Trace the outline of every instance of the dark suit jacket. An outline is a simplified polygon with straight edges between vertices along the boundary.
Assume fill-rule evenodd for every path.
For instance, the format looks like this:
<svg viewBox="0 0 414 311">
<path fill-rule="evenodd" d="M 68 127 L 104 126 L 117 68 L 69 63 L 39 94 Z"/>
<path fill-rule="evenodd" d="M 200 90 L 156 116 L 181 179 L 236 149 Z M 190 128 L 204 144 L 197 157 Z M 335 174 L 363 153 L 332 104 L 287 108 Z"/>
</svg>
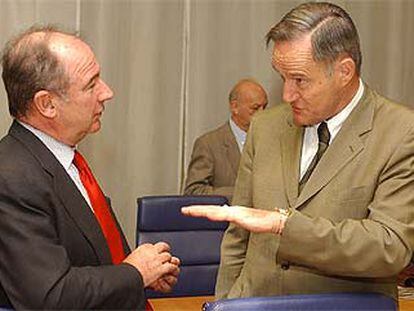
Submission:
<svg viewBox="0 0 414 311">
<path fill-rule="evenodd" d="M 142 309 L 144 305 L 144 298 L 142 277 L 134 267 L 126 264 L 112 265 L 110 253 L 99 225 L 90 208 L 68 174 L 55 157 L 37 137 L 18 123 L 14 121 L 9 132 L 0 142 L 0 280 L 1 284 L 0 305 L 10 303 L 17 309 L 92 309 L 96 308 L 115 309 Z M 125 250 L 129 251 L 124 235 L 122 236 Z M 9 301 L 4 300 L 6 294 Z"/>
<path fill-rule="evenodd" d="M 240 159 L 240 153 L 236 139 L 227 121 L 225 124 L 216 129 L 201 136 L 195 141 L 191 158 L 188 170 L 184 194 L 191 195 L 208 195 L 213 194 L 226 196 L 230 201 L 232 197 Z"/>
<path fill-rule="evenodd" d="M 294 125 L 290 106 L 284 104 L 262 112 L 253 118 L 241 160 L 238 178 L 236 183 L 233 204 L 271 210 L 275 208 L 290 208 L 293 212 L 286 222 L 282 235 L 250 233 L 234 225 L 230 225 L 223 239 L 221 251 L 221 261 L 216 289 L 217 298 L 232 298 L 236 297 L 343 292 L 380 292 L 395 297 L 397 293 L 396 282 L 397 275 L 410 261 L 414 248 L 414 112 L 408 108 L 392 103 L 366 87 L 363 97 L 344 123 L 341 129 L 322 157 L 300 194 L 298 190 L 300 157 L 304 129 Z"/>
</svg>

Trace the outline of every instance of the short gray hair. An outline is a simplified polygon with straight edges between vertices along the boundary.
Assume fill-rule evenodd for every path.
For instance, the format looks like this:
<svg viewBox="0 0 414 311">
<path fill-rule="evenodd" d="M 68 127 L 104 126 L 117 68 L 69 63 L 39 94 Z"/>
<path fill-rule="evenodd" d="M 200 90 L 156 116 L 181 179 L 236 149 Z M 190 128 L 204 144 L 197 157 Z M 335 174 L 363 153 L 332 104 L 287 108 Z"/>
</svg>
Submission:
<svg viewBox="0 0 414 311">
<path fill-rule="evenodd" d="M 322 61 L 331 64 L 342 54 L 346 52 L 355 62 L 357 74 L 360 75 L 362 59 L 360 48 L 360 43 L 357 30 L 351 18 L 347 12 L 340 7 L 334 4 L 325 2 L 310 2 L 299 5 L 284 16 L 280 22 L 273 26 L 266 36 L 267 46 L 271 41 L 276 42 L 293 41 L 307 34 L 311 33 L 312 52 L 315 61 Z"/>
<path fill-rule="evenodd" d="M 3 69 L 2 76 L 8 98 L 9 109 L 10 115 L 16 118 L 25 116 L 36 92 L 43 90 L 52 91 L 62 96 L 66 93 L 69 83 L 69 78 L 66 73 L 64 66 L 55 54 L 50 50 L 49 45 L 52 35 L 58 33 L 75 37 L 75 35 L 64 32 L 53 26 L 34 26 L 9 41 L 3 51 L 1 60 Z M 41 36 L 33 36 L 37 33 L 41 34 Z"/>
</svg>

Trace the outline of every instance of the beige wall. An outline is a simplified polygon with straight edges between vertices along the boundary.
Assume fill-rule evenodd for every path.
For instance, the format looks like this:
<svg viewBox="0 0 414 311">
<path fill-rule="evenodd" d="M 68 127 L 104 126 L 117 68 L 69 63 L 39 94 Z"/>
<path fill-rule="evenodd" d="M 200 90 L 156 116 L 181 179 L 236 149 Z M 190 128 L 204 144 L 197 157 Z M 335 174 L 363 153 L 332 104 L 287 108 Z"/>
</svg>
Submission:
<svg viewBox="0 0 414 311">
<path fill-rule="evenodd" d="M 265 49 L 264 38 L 267 31 L 276 21 L 299 1 L 267 0 L 39 0 L 0 0 L 0 41 L 2 45 L 9 36 L 35 22 L 57 23 L 70 30 L 77 30 L 91 44 L 101 63 L 103 76 L 115 91 L 115 98 L 107 104 L 101 132 L 86 139 L 81 146 L 104 190 L 112 199 L 114 207 L 132 246 L 135 238 L 136 197 L 145 195 L 174 194 L 179 192 L 194 139 L 202 133 L 219 125 L 228 117 L 227 98 L 230 87 L 240 78 L 249 76 L 261 81 L 270 94 L 270 104 L 280 102 L 281 82 L 270 66 L 270 52 Z M 363 52 L 363 77 L 369 85 L 388 97 L 414 107 L 414 42 L 412 38 L 414 27 L 414 0 L 374 0 L 335 1 L 350 12 L 360 32 Z M 3 87 L 0 87 L 0 134 L 5 133 L 10 123 Z"/>
</svg>

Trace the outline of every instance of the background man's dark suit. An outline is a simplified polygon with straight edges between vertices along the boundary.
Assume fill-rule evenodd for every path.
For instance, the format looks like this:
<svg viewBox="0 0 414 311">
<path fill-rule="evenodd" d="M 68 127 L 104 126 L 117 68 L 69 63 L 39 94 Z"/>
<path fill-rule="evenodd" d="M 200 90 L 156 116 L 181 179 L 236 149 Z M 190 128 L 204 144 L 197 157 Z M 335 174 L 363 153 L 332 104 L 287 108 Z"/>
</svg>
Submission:
<svg viewBox="0 0 414 311">
<path fill-rule="evenodd" d="M 0 297 L 0 305 L 8 303 L 1 297 L 5 288 L 15 308 L 58 306 L 77 308 L 84 306 L 91 308 L 143 308 L 143 285 L 141 277 L 137 270 L 128 264 L 112 265 L 110 253 L 99 225 L 90 208 L 68 174 L 55 157 L 37 137 L 15 121 L 7 136 L 0 141 L 0 227 L 2 228 L 0 238 L 0 261 L 9 268 L 1 270 L 0 278 L 2 287 Z M 130 252 L 124 236 L 122 237 L 125 251 Z M 29 302 L 26 306 L 18 305 L 19 300 Z M 20 241 L 31 241 L 23 246 Z M 32 281 L 42 279 L 41 283 Z M 21 294 L 25 297 L 13 297 Z M 16 283 L 21 288 L 15 289 Z M 27 256 L 21 256 L 22 251 Z"/>
</svg>

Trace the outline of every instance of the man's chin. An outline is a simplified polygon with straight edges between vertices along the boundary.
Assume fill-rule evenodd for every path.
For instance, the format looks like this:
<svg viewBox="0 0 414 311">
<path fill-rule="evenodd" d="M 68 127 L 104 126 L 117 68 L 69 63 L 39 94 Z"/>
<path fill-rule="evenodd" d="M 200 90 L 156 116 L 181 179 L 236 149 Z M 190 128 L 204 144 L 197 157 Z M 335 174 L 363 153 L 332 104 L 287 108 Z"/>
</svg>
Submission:
<svg viewBox="0 0 414 311">
<path fill-rule="evenodd" d="M 293 117 L 293 121 L 295 125 L 299 127 L 306 126 L 308 125 L 305 119 L 301 117 L 294 114 Z"/>
<path fill-rule="evenodd" d="M 89 133 L 92 134 L 97 132 L 101 129 L 101 125 L 100 121 L 97 121 L 93 123 L 89 130 Z"/>
<path fill-rule="evenodd" d="M 304 117 L 299 115 L 293 114 L 293 122 L 296 126 L 301 127 L 311 126 L 320 122 L 322 121 L 318 121 Z"/>
</svg>

